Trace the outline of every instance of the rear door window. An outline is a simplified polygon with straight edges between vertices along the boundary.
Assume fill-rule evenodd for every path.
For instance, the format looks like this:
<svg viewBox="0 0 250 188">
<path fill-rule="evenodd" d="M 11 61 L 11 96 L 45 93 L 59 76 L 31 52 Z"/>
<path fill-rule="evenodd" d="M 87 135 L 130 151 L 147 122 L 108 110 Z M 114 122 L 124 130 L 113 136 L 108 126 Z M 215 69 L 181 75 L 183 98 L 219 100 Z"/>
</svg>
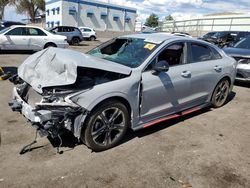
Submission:
<svg viewBox="0 0 250 188">
<path fill-rule="evenodd" d="M 46 34 L 42 31 L 40 29 L 34 28 L 28 28 L 28 34 L 32 36 L 46 36 Z"/>
<path fill-rule="evenodd" d="M 214 59 L 213 54 L 211 50 L 208 46 L 196 43 L 191 43 L 190 47 L 191 53 L 191 63 L 198 62 L 213 60 Z"/>
</svg>

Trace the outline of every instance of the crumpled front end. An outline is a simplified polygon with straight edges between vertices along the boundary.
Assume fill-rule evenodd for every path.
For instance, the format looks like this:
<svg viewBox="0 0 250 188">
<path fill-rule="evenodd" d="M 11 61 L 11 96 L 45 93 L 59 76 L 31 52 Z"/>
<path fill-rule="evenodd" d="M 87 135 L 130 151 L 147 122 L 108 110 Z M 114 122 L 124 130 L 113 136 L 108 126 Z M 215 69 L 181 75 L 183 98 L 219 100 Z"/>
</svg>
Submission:
<svg viewBox="0 0 250 188">
<path fill-rule="evenodd" d="M 81 107 L 71 102 L 68 96 L 70 96 L 70 93 L 62 93 L 58 94 L 42 95 L 38 93 L 31 87 L 27 83 L 23 83 L 13 88 L 13 98 L 9 105 L 13 111 L 19 112 L 26 118 L 30 121 L 32 125 L 37 129 L 40 136 L 49 136 L 56 137 L 60 134 L 67 129 L 73 132 L 74 126 L 75 117 L 81 114 L 84 114 L 85 110 Z"/>
</svg>

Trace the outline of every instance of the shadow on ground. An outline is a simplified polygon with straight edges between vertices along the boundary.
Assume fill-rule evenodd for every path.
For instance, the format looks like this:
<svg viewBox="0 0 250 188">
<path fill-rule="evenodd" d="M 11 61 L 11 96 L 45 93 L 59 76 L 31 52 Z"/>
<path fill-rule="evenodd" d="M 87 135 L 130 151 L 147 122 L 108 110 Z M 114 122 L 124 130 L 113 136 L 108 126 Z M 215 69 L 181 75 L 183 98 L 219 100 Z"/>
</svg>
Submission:
<svg viewBox="0 0 250 188">
<path fill-rule="evenodd" d="M 234 84 L 234 85 L 242 87 L 250 88 L 250 81 L 249 83 L 247 82 L 242 82 L 236 81 Z"/>
<path fill-rule="evenodd" d="M 20 55 L 27 54 L 31 54 L 35 53 L 35 51 L 27 50 L 2 50 L 1 49 L 0 54 L 13 54 Z"/>
<path fill-rule="evenodd" d="M 205 108 L 200 110 L 177 118 L 158 123 L 148 128 L 135 131 L 129 129 L 126 135 L 123 139 L 121 143 L 119 145 L 123 144 L 137 137 L 141 138 L 148 135 L 153 134 L 157 132 L 167 128 L 178 124 L 179 123 L 194 117 L 208 112 L 211 111 L 211 107 L 207 107 Z M 76 146 L 83 145 L 83 143 L 78 140 L 71 132 L 65 132 L 61 137 L 62 141 L 61 146 L 62 147 L 70 148 L 62 151 L 64 152 L 69 151 L 74 149 Z M 58 138 L 54 138 L 48 137 L 48 139 L 54 148 L 58 147 L 60 144 L 60 139 Z M 225 105 L 231 101 L 235 98 L 236 94 L 235 92 L 231 92 L 229 96 Z M 38 149 L 42 147 L 38 147 L 36 148 L 31 148 L 34 149 Z"/>
</svg>

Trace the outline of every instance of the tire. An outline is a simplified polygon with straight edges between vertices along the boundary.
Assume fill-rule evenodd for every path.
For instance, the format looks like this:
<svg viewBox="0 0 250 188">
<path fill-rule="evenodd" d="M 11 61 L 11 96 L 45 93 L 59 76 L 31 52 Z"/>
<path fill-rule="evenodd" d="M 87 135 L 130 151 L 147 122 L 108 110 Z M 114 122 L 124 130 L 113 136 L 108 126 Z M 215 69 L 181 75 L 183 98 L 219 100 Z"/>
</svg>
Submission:
<svg viewBox="0 0 250 188">
<path fill-rule="evenodd" d="M 91 41 L 95 41 L 96 37 L 94 36 L 92 36 L 88 39 Z"/>
<path fill-rule="evenodd" d="M 47 43 L 46 45 L 45 43 L 44 49 L 48 48 L 49 47 L 57 47 L 56 44 L 52 43 Z"/>
<path fill-rule="evenodd" d="M 117 145 L 121 141 L 125 134 L 127 130 L 130 123 L 130 119 L 128 111 L 125 105 L 117 100 L 111 100 L 105 102 L 101 104 L 90 113 L 88 117 L 85 125 L 85 129 L 82 131 L 81 136 L 82 141 L 92 150 L 97 152 L 109 149 Z"/>
<path fill-rule="evenodd" d="M 80 39 L 77 37 L 73 37 L 71 41 L 71 44 L 75 46 L 78 46 L 80 42 Z"/>
<path fill-rule="evenodd" d="M 218 108 L 224 105 L 225 104 L 229 94 L 230 86 L 229 81 L 226 79 L 222 79 L 217 85 L 214 90 L 211 101 L 212 105 L 214 108 Z"/>
</svg>

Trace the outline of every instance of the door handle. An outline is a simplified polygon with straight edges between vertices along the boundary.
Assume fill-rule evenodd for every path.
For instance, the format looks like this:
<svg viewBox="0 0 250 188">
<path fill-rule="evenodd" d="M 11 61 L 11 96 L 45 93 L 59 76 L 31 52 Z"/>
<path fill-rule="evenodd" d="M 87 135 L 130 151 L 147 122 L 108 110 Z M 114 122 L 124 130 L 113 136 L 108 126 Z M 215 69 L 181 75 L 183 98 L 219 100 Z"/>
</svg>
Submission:
<svg viewBox="0 0 250 188">
<path fill-rule="evenodd" d="M 191 76 L 191 72 L 189 71 L 183 71 L 181 74 L 181 76 L 186 78 Z"/>
<path fill-rule="evenodd" d="M 214 65 L 214 70 L 218 72 L 221 72 L 222 71 L 222 67 L 217 65 L 215 67 Z"/>
</svg>

